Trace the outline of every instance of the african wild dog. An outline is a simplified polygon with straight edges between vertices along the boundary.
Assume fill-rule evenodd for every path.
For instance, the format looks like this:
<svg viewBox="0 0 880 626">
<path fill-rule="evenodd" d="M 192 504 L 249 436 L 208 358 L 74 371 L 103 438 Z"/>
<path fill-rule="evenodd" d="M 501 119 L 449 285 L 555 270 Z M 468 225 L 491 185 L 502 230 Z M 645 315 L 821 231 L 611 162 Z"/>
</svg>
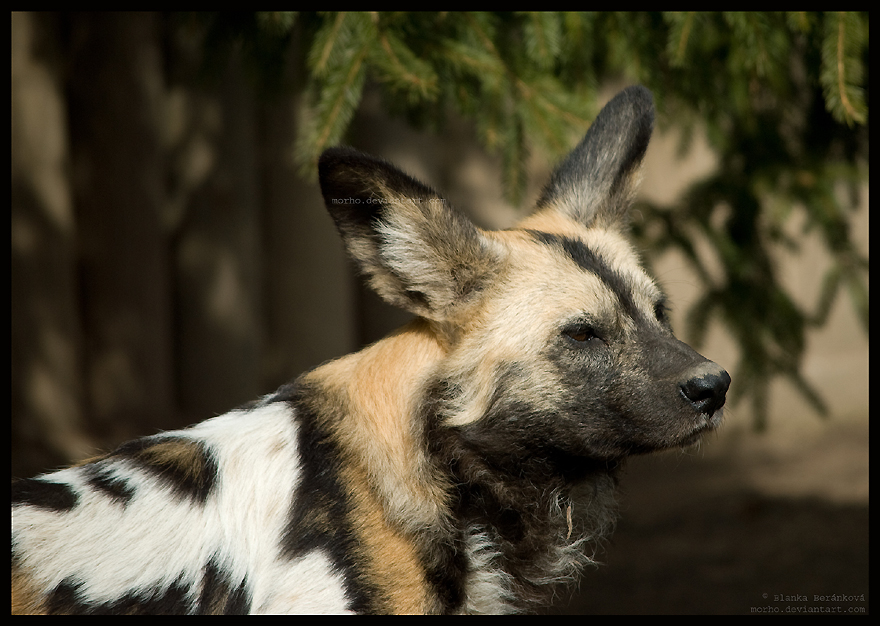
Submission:
<svg viewBox="0 0 880 626">
<path fill-rule="evenodd" d="M 382 297 L 417 314 L 414 322 L 362 351 L 325 364 L 256 403 L 183 430 L 135 440 L 92 462 L 15 484 L 13 492 L 12 571 L 14 610 L 81 613 L 366 612 L 434 613 L 511 611 L 547 597 L 556 582 L 572 579 L 591 558 L 589 549 L 611 525 L 616 474 L 626 456 L 688 445 L 719 424 L 730 379 L 725 371 L 673 337 L 662 292 L 643 270 L 624 235 L 627 211 L 653 124 L 651 93 L 637 86 L 623 91 L 604 108 L 583 140 L 555 171 L 533 214 L 511 230 L 485 232 L 454 211 L 435 192 L 385 162 L 345 148 L 329 149 L 320 160 L 320 184 L 329 210 L 351 255 Z"/>
</svg>

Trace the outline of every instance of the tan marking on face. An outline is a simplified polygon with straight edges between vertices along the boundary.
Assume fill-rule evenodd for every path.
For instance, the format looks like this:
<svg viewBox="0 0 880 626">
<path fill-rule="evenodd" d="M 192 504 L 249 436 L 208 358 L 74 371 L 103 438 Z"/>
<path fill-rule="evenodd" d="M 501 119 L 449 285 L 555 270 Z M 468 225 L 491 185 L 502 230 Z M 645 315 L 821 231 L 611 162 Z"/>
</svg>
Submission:
<svg viewBox="0 0 880 626">
<path fill-rule="evenodd" d="M 647 274 L 642 265 L 639 255 L 632 244 L 622 232 L 602 227 L 585 227 L 552 209 L 545 209 L 525 218 L 517 228 L 538 230 L 580 240 L 591 250 L 605 261 L 606 265 L 625 277 L 631 296 L 638 306 L 649 315 L 653 315 L 654 303 L 662 296 L 662 292 L 654 279 Z"/>
<path fill-rule="evenodd" d="M 542 231 L 550 233 L 576 237 L 580 233 L 587 229 L 576 221 L 566 216 L 554 208 L 556 207 L 549 206 L 526 217 L 517 224 L 516 229 L 529 229 Z"/>
<path fill-rule="evenodd" d="M 444 371 L 453 379 L 463 381 L 460 395 L 445 417 L 449 426 L 462 426 L 474 422 L 486 414 L 496 391 L 498 365 L 515 363 L 518 368 L 527 372 L 530 388 L 522 390 L 523 398 L 533 404 L 544 398 L 552 398 L 561 386 L 556 373 L 545 365 L 543 354 L 549 342 L 557 341 L 565 324 L 579 316 L 598 321 L 624 334 L 634 330 L 634 321 L 623 312 L 618 295 L 597 275 L 578 266 L 567 254 L 535 240 L 530 233 L 517 229 L 485 233 L 492 239 L 506 248 L 507 267 L 485 296 L 470 322 L 470 327 L 444 363 Z M 653 315 L 654 302 L 661 294 L 652 279 L 645 273 L 633 248 L 623 236 L 615 232 L 583 227 L 567 218 L 551 212 L 527 218 L 520 227 L 555 234 L 580 241 L 625 279 L 629 294 L 646 315 Z"/>
</svg>

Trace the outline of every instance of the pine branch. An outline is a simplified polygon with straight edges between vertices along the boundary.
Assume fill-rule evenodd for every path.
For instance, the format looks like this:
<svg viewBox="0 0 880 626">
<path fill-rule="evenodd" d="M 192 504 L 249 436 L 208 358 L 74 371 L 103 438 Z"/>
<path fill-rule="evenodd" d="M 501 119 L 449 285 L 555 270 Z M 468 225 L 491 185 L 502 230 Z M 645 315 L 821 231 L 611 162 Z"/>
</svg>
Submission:
<svg viewBox="0 0 880 626">
<path fill-rule="evenodd" d="M 670 65 L 673 67 L 682 67 L 685 62 L 688 45 L 696 17 L 695 12 L 677 13 L 679 12 L 668 12 L 664 14 L 664 18 L 670 27 L 667 43 L 667 53 L 670 58 Z"/>
<path fill-rule="evenodd" d="M 301 128 L 309 130 L 300 134 L 297 150 L 305 174 L 311 177 L 315 175 L 318 156 L 327 147 L 340 141 L 360 102 L 366 75 L 364 65 L 372 39 L 366 35 L 372 30 L 372 22 L 366 14 L 354 14 L 340 13 L 335 19 L 318 32 L 308 58 L 313 74 L 306 92 L 306 101 L 301 118 Z"/>
<path fill-rule="evenodd" d="M 336 15 L 334 20 L 319 30 L 309 54 L 308 63 L 314 75 L 319 77 L 327 75 L 328 68 L 333 51 L 342 49 L 344 44 L 343 29 L 348 13 L 341 12 Z"/>
<path fill-rule="evenodd" d="M 864 99 L 864 92 L 860 85 L 863 81 L 864 69 L 859 53 L 866 44 L 866 31 L 860 13 L 840 12 L 827 15 L 825 23 L 825 30 L 822 45 L 822 64 L 820 79 L 830 111 L 836 120 L 851 126 L 855 123 L 864 124 L 867 118 L 867 109 Z"/>
<path fill-rule="evenodd" d="M 561 30 L 560 15 L 553 12 L 529 12 L 523 28 L 523 37 L 525 44 L 525 52 L 536 68 L 546 71 L 552 69 L 560 56 L 562 35 Z"/>
<path fill-rule="evenodd" d="M 394 89 L 403 92 L 411 104 L 415 104 L 423 100 L 435 100 L 439 92 L 438 85 L 439 80 L 436 73 L 429 63 L 423 61 L 404 43 L 392 33 L 387 30 L 380 30 L 378 37 L 379 45 L 370 56 L 373 64 L 380 73 L 380 79 Z"/>
</svg>

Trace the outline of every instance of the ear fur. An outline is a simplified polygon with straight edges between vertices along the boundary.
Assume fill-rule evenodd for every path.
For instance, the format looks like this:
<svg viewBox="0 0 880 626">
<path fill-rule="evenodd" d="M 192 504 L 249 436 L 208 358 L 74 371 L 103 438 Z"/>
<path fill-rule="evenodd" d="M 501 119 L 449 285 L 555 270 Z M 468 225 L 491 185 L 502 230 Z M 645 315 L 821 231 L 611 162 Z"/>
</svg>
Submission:
<svg viewBox="0 0 880 626">
<path fill-rule="evenodd" d="M 456 310 L 474 298 L 497 271 L 501 254 L 473 223 L 450 207 L 435 191 L 385 161 L 345 147 L 325 150 L 319 161 L 319 179 L 326 206 L 344 240 L 347 250 L 370 280 L 371 286 L 388 302 L 435 321 L 445 321 L 454 316 Z"/>
<path fill-rule="evenodd" d="M 638 187 L 640 166 L 652 134 L 654 119 L 653 97 L 649 90 L 639 85 L 622 90 L 602 109 L 581 142 L 556 168 L 538 203 L 538 209 L 554 209 L 586 226 L 598 225 L 606 228 L 620 225 L 625 222 L 626 213 Z"/>
</svg>

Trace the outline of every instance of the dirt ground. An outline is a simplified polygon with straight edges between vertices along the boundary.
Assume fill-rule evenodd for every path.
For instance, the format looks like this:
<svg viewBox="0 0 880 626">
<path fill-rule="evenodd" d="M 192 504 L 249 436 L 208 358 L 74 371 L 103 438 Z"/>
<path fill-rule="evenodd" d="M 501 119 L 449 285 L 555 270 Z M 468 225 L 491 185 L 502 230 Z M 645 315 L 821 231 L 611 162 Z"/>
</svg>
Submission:
<svg viewBox="0 0 880 626">
<path fill-rule="evenodd" d="M 577 593 L 556 603 L 553 613 L 586 614 L 644 614 L 867 613 L 869 609 L 868 568 L 868 435 L 867 416 L 840 422 L 809 423 L 758 436 L 744 427 L 721 432 L 698 451 L 677 452 L 632 460 L 621 482 L 621 518 L 602 558 L 603 565 L 585 576 Z"/>
</svg>

